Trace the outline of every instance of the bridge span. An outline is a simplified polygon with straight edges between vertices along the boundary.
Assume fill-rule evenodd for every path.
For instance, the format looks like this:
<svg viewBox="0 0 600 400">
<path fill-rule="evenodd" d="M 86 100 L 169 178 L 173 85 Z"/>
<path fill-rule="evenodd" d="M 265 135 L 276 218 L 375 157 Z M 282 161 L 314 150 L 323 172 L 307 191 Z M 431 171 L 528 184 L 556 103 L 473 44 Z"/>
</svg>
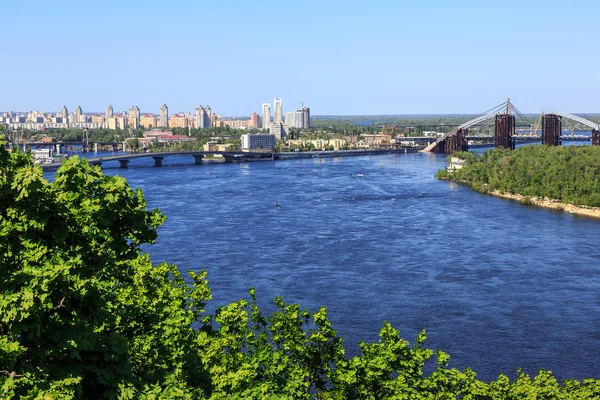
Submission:
<svg viewBox="0 0 600 400">
<path fill-rule="evenodd" d="M 90 164 L 101 166 L 106 163 L 117 161 L 120 168 L 127 168 L 130 161 L 134 159 L 145 158 L 154 158 L 154 167 L 159 167 L 163 165 L 164 158 L 170 156 L 193 156 L 195 165 L 201 165 L 205 156 L 210 155 L 222 157 L 226 163 L 236 162 L 267 160 L 278 160 L 308 158 L 339 157 L 390 154 L 394 153 L 417 152 L 416 148 L 392 148 L 388 149 L 366 150 L 313 151 L 309 152 L 252 152 L 230 151 L 226 152 L 192 151 L 164 152 L 139 153 L 123 154 L 102 157 L 86 158 Z M 40 165 L 44 170 L 55 170 L 63 164 L 57 163 Z"/>
<path fill-rule="evenodd" d="M 515 114 L 524 119 L 523 115 L 517 109 L 509 100 L 478 117 L 466 122 L 432 142 L 423 150 L 424 152 L 451 153 L 455 151 L 468 151 L 468 131 L 471 127 L 494 121 L 494 146 L 514 149 L 515 143 L 519 136 L 516 132 L 516 122 Z M 593 145 L 600 145 L 600 128 L 599 124 L 566 112 L 555 112 L 550 114 L 543 114 L 540 118 L 542 133 L 540 137 L 542 144 L 553 146 L 561 145 L 562 140 L 591 140 Z M 563 118 L 585 126 L 591 129 L 592 135 L 586 139 L 582 136 L 577 138 L 573 135 L 562 135 Z"/>
</svg>

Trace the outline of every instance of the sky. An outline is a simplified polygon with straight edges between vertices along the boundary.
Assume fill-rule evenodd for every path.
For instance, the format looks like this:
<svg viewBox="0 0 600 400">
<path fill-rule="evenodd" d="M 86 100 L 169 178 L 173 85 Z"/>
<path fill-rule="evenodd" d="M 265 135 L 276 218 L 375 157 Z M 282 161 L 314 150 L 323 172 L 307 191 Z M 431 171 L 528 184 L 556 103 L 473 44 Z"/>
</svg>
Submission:
<svg viewBox="0 0 600 400">
<path fill-rule="evenodd" d="M 526 0 L 466 1 L 416 0 L 365 0 L 275 1 L 268 0 L 124 1 L 21 1 L 6 2 L 1 9 L 0 111 L 59 111 L 65 104 L 70 111 L 80 105 L 84 112 L 102 112 L 110 103 L 117 113 L 137 104 L 143 113 L 157 113 L 164 102 L 171 112 L 194 111 L 197 105 L 210 105 L 213 112 L 227 116 L 248 116 L 253 112 L 261 113 L 261 104 L 282 97 L 284 111 L 296 110 L 302 101 L 316 115 L 465 114 L 478 114 L 503 102 L 508 97 L 523 113 L 556 112 L 600 113 L 599 1 L 595 0 L 548 1 Z"/>
</svg>

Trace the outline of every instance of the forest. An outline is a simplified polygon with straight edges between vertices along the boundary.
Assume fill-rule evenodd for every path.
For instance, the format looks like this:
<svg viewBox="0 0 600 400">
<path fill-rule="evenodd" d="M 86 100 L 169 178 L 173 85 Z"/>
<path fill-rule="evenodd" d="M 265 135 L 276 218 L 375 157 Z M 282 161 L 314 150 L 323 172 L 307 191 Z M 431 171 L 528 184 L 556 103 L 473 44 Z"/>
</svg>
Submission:
<svg viewBox="0 0 600 400">
<path fill-rule="evenodd" d="M 542 145 L 540 146 L 523 146 L 513 150 L 498 148 L 486 151 L 482 154 L 463 152 L 455 153 L 450 156 L 465 160 L 464 167 L 453 172 L 441 170 L 437 173 L 438 178 L 451 180 L 465 183 L 474 189 L 483 192 L 499 191 L 499 192 L 559 201 L 575 205 L 595 207 L 600 207 L 600 148 L 593 146 L 561 146 L 553 147 Z"/>
</svg>

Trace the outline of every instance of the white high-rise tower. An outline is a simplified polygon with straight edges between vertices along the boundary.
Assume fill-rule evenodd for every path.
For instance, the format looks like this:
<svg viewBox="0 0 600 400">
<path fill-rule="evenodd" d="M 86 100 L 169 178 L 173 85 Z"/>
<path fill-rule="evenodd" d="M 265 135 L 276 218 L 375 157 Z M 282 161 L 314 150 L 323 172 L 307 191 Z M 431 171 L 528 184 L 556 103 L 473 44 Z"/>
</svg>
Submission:
<svg viewBox="0 0 600 400">
<path fill-rule="evenodd" d="M 273 122 L 283 122 L 282 104 L 282 100 L 278 98 L 274 99 L 274 113 Z"/>
<path fill-rule="evenodd" d="M 268 128 L 271 122 L 271 113 L 270 104 L 268 103 L 263 103 L 262 106 L 262 128 L 264 129 Z"/>
</svg>

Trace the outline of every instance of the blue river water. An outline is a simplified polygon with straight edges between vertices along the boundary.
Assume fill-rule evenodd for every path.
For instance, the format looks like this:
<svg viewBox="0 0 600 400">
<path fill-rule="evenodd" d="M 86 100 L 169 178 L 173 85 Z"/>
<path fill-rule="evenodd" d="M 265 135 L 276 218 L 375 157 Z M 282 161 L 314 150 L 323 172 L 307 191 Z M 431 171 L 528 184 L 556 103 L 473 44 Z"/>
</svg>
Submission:
<svg viewBox="0 0 600 400">
<path fill-rule="evenodd" d="M 297 302 L 312 311 L 326 305 L 334 327 L 342 335 L 351 356 L 358 351 L 358 341 L 376 341 L 383 321 L 390 321 L 411 343 L 422 328 L 427 327 L 427 347 L 442 349 L 451 355 L 451 367 L 474 369 L 481 380 L 495 379 L 500 372 L 514 377 L 518 367 L 532 374 L 543 368 L 551 370 L 559 379 L 600 377 L 600 365 L 596 358 L 600 351 L 600 253 L 596 244 L 600 234 L 600 221 L 533 207 L 473 192 L 466 187 L 434 179 L 434 173 L 446 165 L 444 156 L 421 154 L 398 154 L 394 155 L 221 164 L 195 165 L 191 156 L 165 158 L 165 168 L 151 168 L 152 159 L 132 161 L 129 169 L 106 168 L 104 173 L 124 176 L 132 186 L 142 188 L 150 208 L 158 207 L 168 216 L 156 245 L 146 247 L 154 262 L 169 261 L 184 270 L 206 269 L 213 296 L 210 309 L 247 296 L 247 288 L 255 287 L 260 301 L 267 309 L 273 297 L 281 295 L 286 302 Z"/>
</svg>

